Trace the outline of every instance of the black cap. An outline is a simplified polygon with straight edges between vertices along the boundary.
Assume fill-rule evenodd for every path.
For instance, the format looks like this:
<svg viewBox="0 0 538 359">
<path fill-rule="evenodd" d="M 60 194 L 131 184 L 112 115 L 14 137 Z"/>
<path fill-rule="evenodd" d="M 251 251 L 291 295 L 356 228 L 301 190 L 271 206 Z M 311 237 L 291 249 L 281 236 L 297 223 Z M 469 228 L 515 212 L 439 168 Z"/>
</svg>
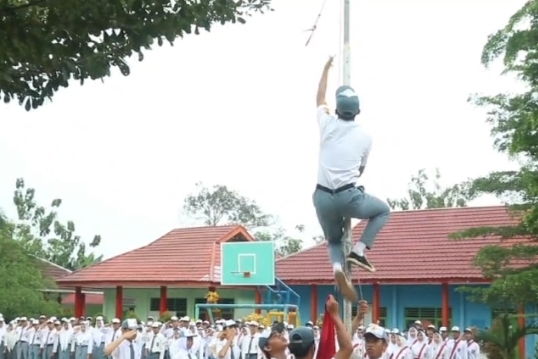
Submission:
<svg viewBox="0 0 538 359">
<path fill-rule="evenodd" d="M 315 342 L 314 334 L 313 329 L 309 327 L 302 326 L 294 329 L 289 333 L 289 341 L 288 348 L 292 354 L 296 355 L 298 354 L 303 355 Z"/>
</svg>

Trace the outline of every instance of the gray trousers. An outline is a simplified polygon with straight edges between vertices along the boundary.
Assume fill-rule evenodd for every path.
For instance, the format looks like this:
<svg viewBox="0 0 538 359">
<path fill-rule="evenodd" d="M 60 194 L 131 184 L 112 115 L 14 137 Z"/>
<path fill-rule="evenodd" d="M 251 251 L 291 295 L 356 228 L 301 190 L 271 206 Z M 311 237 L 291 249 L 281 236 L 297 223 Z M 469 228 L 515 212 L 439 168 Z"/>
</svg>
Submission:
<svg viewBox="0 0 538 359">
<path fill-rule="evenodd" d="M 14 348 L 15 352 L 15 355 L 16 359 L 28 359 L 29 351 L 29 346 L 28 342 L 22 341 L 18 341 Z"/>
<path fill-rule="evenodd" d="M 75 351 L 75 359 L 87 359 L 88 353 L 88 346 L 86 345 L 77 345 Z"/>
<path fill-rule="evenodd" d="M 44 346 L 42 357 L 41 359 L 51 359 L 52 357 L 53 348 L 53 344 L 48 344 Z"/>
<path fill-rule="evenodd" d="M 390 208 L 385 202 L 364 192 L 363 187 L 351 188 L 335 194 L 316 189 L 313 195 L 313 200 L 318 220 L 321 226 L 328 244 L 329 256 L 332 264 L 338 263 L 345 264 L 345 257 L 342 239 L 344 232 L 344 224 L 345 218 L 353 218 L 358 219 L 369 220 L 361 236 L 360 241 L 369 249 L 373 247 L 376 236 L 386 223 L 390 214 Z"/>
<path fill-rule="evenodd" d="M 62 350 L 60 346 L 58 346 L 58 355 L 57 359 L 70 359 L 71 353 L 70 347 L 69 345 L 66 349 Z"/>
<path fill-rule="evenodd" d="M 40 356 L 40 344 L 33 344 L 29 345 L 29 359 L 41 359 Z"/>
</svg>

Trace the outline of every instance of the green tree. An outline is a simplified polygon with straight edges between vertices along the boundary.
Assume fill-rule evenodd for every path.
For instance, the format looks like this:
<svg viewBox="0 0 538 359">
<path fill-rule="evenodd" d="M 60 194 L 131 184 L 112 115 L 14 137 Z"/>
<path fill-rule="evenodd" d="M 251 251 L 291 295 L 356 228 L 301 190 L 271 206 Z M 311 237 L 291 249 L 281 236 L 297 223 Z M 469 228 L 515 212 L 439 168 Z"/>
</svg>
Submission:
<svg viewBox="0 0 538 359">
<path fill-rule="evenodd" d="M 13 199 L 18 215 L 18 221 L 15 226 L 13 234 L 27 253 L 54 263 L 67 269 L 74 270 L 88 266 L 100 261 L 103 256 L 98 256 L 92 252 L 88 253 L 86 245 L 75 232 L 75 225 L 71 220 L 65 223 L 59 222 L 57 210 L 63 202 L 59 199 L 54 199 L 51 204 L 51 209 L 38 205 L 35 199 L 35 189 L 27 188 L 23 179 L 19 178 L 16 182 L 16 188 Z M 90 249 L 99 246 L 101 239 L 97 234 L 89 244 Z"/>
<path fill-rule="evenodd" d="M 264 213 L 259 205 L 254 201 L 223 185 L 215 185 L 212 187 L 207 187 L 200 183 L 196 183 L 197 192 L 188 195 L 184 200 L 184 209 L 187 214 L 209 226 L 225 225 L 230 224 L 240 224 L 249 227 L 263 227 L 268 226 L 274 223 L 273 217 Z"/>
<path fill-rule="evenodd" d="M 13 239 L 15 225 L 11 223 L 1 214 L 3 224 L 6 224 L 0 228 L 0 288 L 5 288 L 0 298 L 0 308 L 2 308 L 2 314 L 7 318 L 14 318 L 15 316 L 23 314 L 36 317 L 41 314 L 50 315 L 62 313 L 58 301 L 53 299 L 47 300 L 42 290 L 47 289 L 55 288 L 54 282 L 42 275 L 40 271 L 34 269 L 39 266 L 38 260 L 27 253 L 21 245 L 21 243 Z"/>
<path fill-rule="evenodd" d="M 275 244 L 275 254 L 280 257 L 284 257 L 294 253 L 298 252 L 303 249 L 303 240 L 289 236 L 283 228 L 280 227 L 275 230 L 264 230 L 256 232 L 254 236 L 258 241 L 273 241 Z"/>
<path fill-rule="evenodd" d="M 124 76 L 131 72 L 125 59 L 136 53 L 140 62 L 143 58 L 143 50 L 149 50 L 156 44 L 160 46 L 166 41 L 172 45 L 177 38 L 193 33 L 198 34 L 201 29 L 210 30 L 213 24 L 244 23 L 246 16 L 269 9 L 270 0 L 241 0 L 237 1 L 221 0 L 176 1 L 164 0 L 149 1 L 135 0 L 75 0 L 71 1 L 57 0 L 0 0 L 0 77 L 0 97 L 7 103 L 15 99 L 28 110 L 38 108 L 47 99 L 51 99 L 60 87 L 67 87 L 72 78 L 83 84 L 86 79 L 102 79 L 111 75 L 111 69 L 116 66 Z"/>
<path fill-rule="evenodd" d="M 519 341 L 529 335 L 533 335 L 538 334 L 538 327 L 535 325 L 529 325 L 521 326 L 513 325 L 514 317 L 508 314 L 503 314 L 494 320 L 492 327 L 488 330 L 478 332 L 475 336 L 475 341 L 484 343 L 485 349 L 488 359 L 514 359 L 518 357 L 518 353 L 517 353 Z"/>
<path fill-rule="evenodd" d="M 408 196 L 398 199 L 387 199 L 389 206 L 394 210 L 410 210 L 457 207 L 466 207 L 469 198 L 464 185 L 456 185 L 449 187 L 444 187 L 440 185 L 441 174 L 437 168 L 432 179 L 426 172 L 424 168 L 418 171 L 417 175 L 412 177 L 408 189 Z"/>
<path fill-rule="evenodd" d="M 495 236 L 501 239 L 500 244 L 483 247 L 478 253 L 474 263 L 481 268 L 485 276 L 494 279 L 491 286 L 481 289 L 469 290 L 474 298 L 497 306 L 514 306 L 538 302 L 538 266 L 536 262 L 538 251 L 536 240 L 538 236 L 538 44 L 538 0 L 530 0 L 513 15 L 505 27 L 489 37 L 482 54 L 482 64 L 487 67 L 495 60 L 502 58 L 505 74 L 509 74 L 520 80 L 523 85 L 521 91 L 490 96 L 473 96 L 470 100 L 487 110 L 487 120 L 490 125 L 495 148 L 500 152 L 518 160 L 522 167 L 516 171 L 497 171 L 471 182 L 470 195 L 493 194 L 504 200 L 517 220 L 515 225 L 498 227 L 474 228 L 454 234 L 453 237 L 458 239 L 481 238 L 485 236 Z M 516 245 L 503 245 L 502 240 L 519 237 L 522 243 Z"/>
</svg>

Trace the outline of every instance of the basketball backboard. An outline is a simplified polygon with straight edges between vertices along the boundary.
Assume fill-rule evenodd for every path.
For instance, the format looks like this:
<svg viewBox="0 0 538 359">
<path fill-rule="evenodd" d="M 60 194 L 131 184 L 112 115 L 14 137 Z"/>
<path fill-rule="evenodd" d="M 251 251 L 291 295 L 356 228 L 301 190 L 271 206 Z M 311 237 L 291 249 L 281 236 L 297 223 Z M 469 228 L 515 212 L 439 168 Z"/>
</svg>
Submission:
<svg viewBox="0 0 538 359">
<path fill-rule="evenodd" d="M 275 248 L 273 242 L 231 242 L 221 244 L 221 284 L 228 286 L 244 286 L 275 285 Z"/>
</svg>

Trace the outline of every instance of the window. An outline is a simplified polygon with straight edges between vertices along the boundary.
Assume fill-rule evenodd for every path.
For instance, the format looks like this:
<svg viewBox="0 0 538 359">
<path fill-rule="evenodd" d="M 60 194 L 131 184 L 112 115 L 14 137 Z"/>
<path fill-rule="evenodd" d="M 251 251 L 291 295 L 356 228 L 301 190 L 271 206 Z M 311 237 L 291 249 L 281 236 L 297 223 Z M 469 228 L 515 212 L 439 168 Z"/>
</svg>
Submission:
<svg viewBox="0 0 538 359">
<path fill-rule="evenodd" d="M 187 315 L 187 299 L 183 298 L 167 298 L 167 310 L 173 313 L 179 317 Z M 160 311 L 160 298 L 150 298 L 150 312 L 156 311 Z"/>
<path fill-rule="evenodd" d="M 408 328 L 412 326 L 416 320 L 420 320 L 424 327 L 431 324 L 435 325 L 437 328 L 443 325 L 442 320 L 442 308 L 405 308 L 404 313 L 406 328 Z M 449 323 L 452 317 L 452 312 L 450 307 L 449 310 Z M 450 323 L 447 324 L 450 325 Z"/>
<path fill-rule="evenodd" d="M 215 308 L 220 310 L 220 318 L 225 319 L 235 319 L 234 316 L 234 308 Z M 235 300 L 232 298 L 220 298 L 218 304 L 235 304 Z M 196 298 L 195 300 L 195 304 L 206 304 L 207 302 L 206 298 Z M 196 318 L 199 319 L 203 320 L 207 319 L 205 317 L 206 309 L 202 309 L 204 310 L 200 310 L 200 318 Z M 215 318 L 213 319 L 217 319 L 219 318 Z"/>
<path fill-rule="evenodd" d="M 380 312 L 379 325 L 385 327 L 385 324 L 388 323 L 387 314 L 387 309 L 386 307 L 382 307 L 378 309 L 380 309 Z M 354 303 L 352 305 L 352 317 L 355 317 L 357 313 L 357 305 L 358 304 Z"/>
</svg>

